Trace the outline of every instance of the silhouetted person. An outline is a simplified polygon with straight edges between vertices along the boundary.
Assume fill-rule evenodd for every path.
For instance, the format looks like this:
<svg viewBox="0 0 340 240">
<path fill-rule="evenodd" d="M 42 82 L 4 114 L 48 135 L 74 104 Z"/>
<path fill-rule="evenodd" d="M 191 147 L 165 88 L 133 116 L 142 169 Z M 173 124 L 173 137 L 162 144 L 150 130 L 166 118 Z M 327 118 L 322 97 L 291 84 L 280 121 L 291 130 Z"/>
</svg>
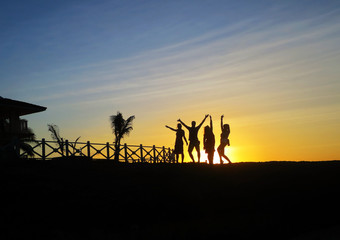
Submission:
<svg viewBox="0 0 340 240">
<path fill-rule="evenodd" d="M 177 164 L 178 162 L 180 153 L 182 156 L 182 164 L 184 161 L 183 144 L 183 137 L 185 141 L 188 146 L 187 138 L 186 140 L 184 129 L 183 131 L 182 126 L 183 125 L 179 124 L 177 126 L 177 129 L 172 128 L 166 125 L 165 127 L 169 128 L 171 130 L 176 132 L 176 138 L 174 152 L 172 152 L 176 155 L 176 159 L 175 160 Z"/>
<path fill-rule="evenodd" d="M 220 140 L 220 144 L 217 149 L 220 159 L 220 163 L 223 164 L 223 162 L 222 158 L 224 158 L 230 163 L 231 163 L 230 159 L 225 155 L 224 150 L 225 146 L 230 146 L 229 136 L 230 132 L 230 128 L 229 124 L 223 124 L 223 119 L 224 115 L 222 115 L 221 118 L 221 131 L 222 131 Z"/>
<path fill-rule="evenodd" d="M 209 115 L 205 115 L 205 117 L 201 123 L 196 127 L 196 122 L 194 121 L 192 121 L 192 126 L 190 127 L 188 126 L 179 119 L 178 120 L 181 124 L 187 128 L 189 132 L 189 145 L 188 149 L 189 155 L 193 162 L 195 162 L 192 153 L 193 149 L 195 148 L 197 152 L 198 160 L 198 164 L 200 161 L 200 142 L 198 139 L 198 132 L 200 128 L 206 119 Z"/>
<path fill-rule="evenodd" d="M 204 147 L 206 154 L 207 152 L 209 164 L 213 164 L 213 161 L 215 149 L 215 137 L 213 133 L 213 129 L 212 118 L 210 115 L 210 127 L 208 126 L 207 125 L 204 129 Z"/>
</svg>

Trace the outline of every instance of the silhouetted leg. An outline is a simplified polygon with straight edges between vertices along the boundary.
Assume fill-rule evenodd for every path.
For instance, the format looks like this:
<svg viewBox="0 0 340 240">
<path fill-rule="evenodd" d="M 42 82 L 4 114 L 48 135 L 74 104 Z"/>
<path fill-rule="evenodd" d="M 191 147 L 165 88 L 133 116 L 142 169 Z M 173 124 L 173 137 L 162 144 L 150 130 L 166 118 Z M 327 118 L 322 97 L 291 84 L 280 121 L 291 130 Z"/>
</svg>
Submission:
<svg viewBox="0 0 340 240">
<path fill-rule="evenodd" d="M 222 156 L 219 154 L 220 160 L 220 164 L 223 164 Z"/>
<path fill-rule="evenodd" d="M 228 157 L 224 154 L 223 156 L 229 163 L 230 165 L 232 163 Z"/>
<path fill-rule="evenodd" d="M 189 152 L 189 155 L 193 162 L 194 163 L 195 163 L 194 158 L 192 152 Z"/>
<path fill-rule="evenodd" d="M 182 165 L 184 162 L 184 154 L 182 152 L 181 156 L 182 160 Z"/>
<path fill-rule="evenodd" d="M 179 158 L 179 154 L 176 154 L 176 159 L 175 163 L 178 163 Z"/>
<path fill-rule="evenodd" d="M 194 147 L 192 143 L 190 143 L 189 146 L 188 150 L 190 158 L 192 159 L 193 163 L 195 163 L 194 158 L 192 152 Z"/>
<path fill-rule="evenodd" d="M 208 160 L 210 165 L 213 164 L 212 159 L 213 161 L 211 153 L 208 153 Z"/>
<path fill-rule="evenodd" d="M 213 165 L 214 159 L 214 154 L 215 150 L 213 150 L 211 154 L 211 161 Z"/>
<path fill-rule="evenodd" d="M 219 155 L 220 160 L 220 164 L 223 164 L 222 155 L 224 155 L 223 150 L 220 145 L 217 149 L 217 151 Z"/>
<path fill-rule="evenodd" d="M 198 163 L 200 163 L 200 153 L 199 144 L 197 144 L 196 143 L 195 148 L 197 152 L 198 159 Z"/>
</svg>

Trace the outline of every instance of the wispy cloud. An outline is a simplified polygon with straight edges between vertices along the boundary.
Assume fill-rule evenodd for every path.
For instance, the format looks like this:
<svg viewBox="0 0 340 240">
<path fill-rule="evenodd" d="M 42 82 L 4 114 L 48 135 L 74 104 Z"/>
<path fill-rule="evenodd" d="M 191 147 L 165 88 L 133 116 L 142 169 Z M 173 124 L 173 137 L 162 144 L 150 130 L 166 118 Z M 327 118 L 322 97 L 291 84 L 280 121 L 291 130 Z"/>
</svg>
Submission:
<svg viewBox="0 0 340 240">
<path fill-rule="evenodd" d="M 171 35 L 165 31 L 173 24 L 183 24 L 181 30 L 188 29 L 189 25 L 178 20 L 163 22 L 169 25 L 156 24 L 150 32 L 139 31 L 142 24 L 132 31 L 134 35 L 124 34 L 126 23 L 119 22 L 120 31 L 116 35 L 110 32 L 113 22 L 102 20 L 112 20 L 110 9 L 105 17 L 95 22 L 92 29 L 83 26 L 80 32 L 72 32 L 64 42 L 65 29 L 72 30 L 83 23 L 78 20 L 88 21 L 85 10 L 69 28 L 66 21 L 42 36 L 37 34 L 31 38 L 46 41 L 42 51 L 36 54 L 28 49 L 37 62 L 25 66 L 28 56 L 20 63 L 25 69 L 17 75 L 12 73 L 14 64 L 6 74 L 12 78 L 6 81 L 11 83 L 0 90 L 22 98 L 22 100 L 46 106 L 48 110 L 44 114 L 28 116 L 36 121 L 29 121 L 32 127 L 40 128 L 53 120 L 68 131 L 78 136 L 77 130 L 85 140 L 97 135 L 102 139 L 111 139 L 108 116 L 117 110 L 136 115 L 137 119 L 134 132 L 138 137 L 131 141 L 138 143 L 162 141 L 169 145 L 173 143 L 173 138 L 159 132 L 164 128 L 164 124 L 175 124 L 177 117 L 187 120 L 198 120 L 206 113 L 213 114 L 216 127 L 219 121 L 218 115 L 225 114 L 237 133 L 233 134 L 233 143 L 244 150 L 244 154 L 255 154 L 259 146 L 267 151 L 274 141 L 280 140 L 273 149 L 274 155 L 282 150 L 282 143 L 290 145 L 292 149 L 303 141 L 308 145 L 315 144 L 315 131 L 321 134 L 327 131 L 328 144 L 334 144 L 337 138 L 340 119 L 340 67 L 340 13 L 337 9 L 326 12 L 311 7 L 309 13 L 290 19 L 290 10 L 274 4 L 278 8 L 273 10 L 267 8 L 259 14 L 252 14 L 249 18 L 242 12 L 242 21 L 236 21 L 236 14 L 216 25 L 214 21 L 209 21 L 210 31 L 207 27 L 196 26 L 196 30 L 180 38 L 172 38 L 168 41 L 162 41 Z M 148 40 L 130 51 L 119 33 L 123 33 L 124 37 L 144 35 L 143 41 Z M 33 33 L 42 33 L 52 24 L 45 24 L 38 19 L 41 27 Z M 256 150 L 245 147 L 253 144 L 257 137 L 261 138 L 261 143 L 256 142 Z M 39 67 L 42 59 L 49 60 L 49 53 L 54 54 L 46 65 Z M 59 22 L 60 12 L 49 20 L 54 23 Z M 162 37 L 158 38 L 153 34 L 162 28 Z M 73 49 L 69 46 L 78 42 L 84 45 Z M 93 13 L 93 17 L 102 11 L 102 5 Z M 40 135 L 46 136 L 46 129 L 42 129 Z M 125 54 L 114 54 L 123 51 L 129 52 Z M 158 39 L 161 43 L 152 47 Z M 220 131 L 215 127 L 216 137 Z M 60 46 L 64 50 L 56 53 Z M 64 64 L 57 64 L 62 60 L 66 60 Z M 88 39 L 78 38 L 91 35 Z M 205 24 L 201 18 L 199 24 Z M 20 39 L 18 34 L 16 41 Z M 21 79 L 17 82 L 12 80 Z"/>
<path fill-rule="evenodd" d="M 337 12 L 331 12 L 326 15 L 296 21 L 274 22 L 253 18 L 218 29 L 187 40 L 137 54 L 127 58 L 114 58 L 93 63 L 73 66 L 63 69 L 56 69 L 47 80 L 35 85 L 31 84 L 24 88 L 31 95 L 25 100 L 37 103 L 46 103 L 49 107 L 63 105 L 68 112 L 75 107 L 87 108 L 105 104 L 109 105 L 113 103 L 124 108 L 133 104 L 137 111 L 157 111 L 142 106 L 152 103 L 167 106 L 168 112 L 177 111 L 185 105 L 193 108 L 212 109 L 227 109 L 236 117 L 240 117 L 257 114 L 262 117 L 267 113 L 270 120 L 275 112 L 286 114 L 288 110 L 326 106 L 340 101 L 340 84 L 338 80 L 340 73 L 337 65 L 340 61 L 340 19 Z"/>
</svg>

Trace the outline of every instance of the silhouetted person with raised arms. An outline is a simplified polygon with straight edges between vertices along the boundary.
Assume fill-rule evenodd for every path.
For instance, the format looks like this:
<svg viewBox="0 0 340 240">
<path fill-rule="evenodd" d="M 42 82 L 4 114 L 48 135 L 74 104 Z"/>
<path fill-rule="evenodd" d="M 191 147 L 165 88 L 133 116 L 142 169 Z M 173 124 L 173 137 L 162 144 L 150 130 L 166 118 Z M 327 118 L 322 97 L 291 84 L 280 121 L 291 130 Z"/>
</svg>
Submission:
<svg viewBox="0 0 340 240">
<path fill-rule="evenodd" d="M 229 124 L 223 124 L 223 120 L 224 116 L 223 114 L 221 117 L 221 131 L 222 131 L 220 139 L 220 144 L 217 149 L 220 159 L 220 163 L 223 164 L 223 162 L 222 158 L 224 158 L 230 163 L 231 163 L 230 159 L 225 155 L 224 150 L 224 149 L 227 145 L 230 146 L 229 136 L 230 132 L 230 128 Z"/>
<path fill-rule="evenodd" d="M 181 153 L 182 157 L 182 164 L 184 161 L 183 144 L 183 138 L 188 146 L 187 138 L 186 140 L 184 129 L 183 131 L 182 126 L 180 123 L 177 125 L 177 129 L 172 128 L 166 125 L 165 127 L 169 128 L 171 130 L 176 132 L 176 139 L 175 144 L 174 153 L 176 157 L 176 162 L 177 164 L 179 160 L 179 156 Z"/>
<path fill-rule="evenodd" d="M 213 133 L 213 129 L 212 118 L 210 114 L 210 127 L 207 125 L 204 129 L 204 148 L 206 153 L 207 153 L 209 164 L 213 164 L 213 161 L 215 149 L 215 137 Z"/>
<path fill-rule="evenodd" d="M 192 121 L 192 126 L 190 127 L 188 126 L 179 119 L 178 120 L 182 125 L 188 129 L 189 133 L 189 145 L 188 149 L 189 155 L 193 162 L 195 162 L 192 153 L 193 149 L 195 148 L 197 152 L 198 160 L 198 164 L 200 161 L 200 142 L 198 139 L 198 132 L 200 128 L 206 119 L 209 115 L 205 115 L 205 117 L 201 123 L 196 127 L 196 122 L 194 121 Z"/>
</svg>

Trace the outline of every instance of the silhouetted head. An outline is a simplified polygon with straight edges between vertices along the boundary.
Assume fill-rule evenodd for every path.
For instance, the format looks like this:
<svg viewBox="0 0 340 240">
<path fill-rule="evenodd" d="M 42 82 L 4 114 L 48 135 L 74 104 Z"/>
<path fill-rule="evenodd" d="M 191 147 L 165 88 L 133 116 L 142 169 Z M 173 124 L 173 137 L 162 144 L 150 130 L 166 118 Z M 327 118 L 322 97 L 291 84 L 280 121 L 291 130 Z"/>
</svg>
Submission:
<svg viewBox="0 0 340 240">
<path fill-rule="evenodd" d="M 177 126 L 178 129 L 181 129 L 182 127 L 183 126 L 179 123 Z"/>
<path fill-rule="evenodd" d="M 196 126 L 196 122 L 194 121 L 192 121 L 192 127 L 195 127 Z"/>
<path fill-rule="evenodd" d="M 223 131 L 229 131 L 230 127 L 229 124 L 224 124 L 223 127 Z"/>
<path fill-rule="evenodd" d="M 204 130 L 204 134 L 208 134 L 210 132 L 210 128 L 207 124 L 207 126 L 205 126 Z"/>
</svg>

